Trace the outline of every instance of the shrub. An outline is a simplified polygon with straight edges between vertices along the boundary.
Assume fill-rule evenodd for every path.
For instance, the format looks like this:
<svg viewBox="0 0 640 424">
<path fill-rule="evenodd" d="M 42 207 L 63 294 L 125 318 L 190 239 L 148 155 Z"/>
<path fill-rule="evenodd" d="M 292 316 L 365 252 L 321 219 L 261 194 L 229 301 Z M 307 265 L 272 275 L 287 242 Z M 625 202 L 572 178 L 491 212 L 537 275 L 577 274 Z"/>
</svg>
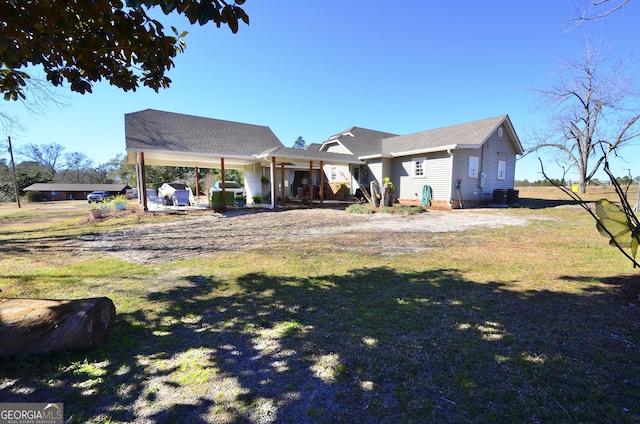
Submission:
<svg viewBox="0 0 640 424">
<path fill-rule="evenodd" d="M 46 200 L 46 197 L 44 193 L 37 191 L 27 191 L 24 196 L 28 202 L 41 202 Z"/>
<path fill-rule="evenodd" d="M 257 194 L 252 196 L 253 203 L 257 204 L 261 204 L 262 202 L 262 196 Z"/>
<path fill-rule="evenodd" d="M 350 213 L 361 214 L 371 214 L 375 213 L 373 211 L 368 205 L 364 204 L 352 204 L 346 208 L 346 212 Z"/>
<path fill-rule="evenodd" d="M 385 213 L 408 216 L 409 215 L 415 215 L 426 211 L 424 208 L 417 206 L 394 206 L 392 207 L 384 207 L 379 209 L 379 213 Z"/>
</svg>

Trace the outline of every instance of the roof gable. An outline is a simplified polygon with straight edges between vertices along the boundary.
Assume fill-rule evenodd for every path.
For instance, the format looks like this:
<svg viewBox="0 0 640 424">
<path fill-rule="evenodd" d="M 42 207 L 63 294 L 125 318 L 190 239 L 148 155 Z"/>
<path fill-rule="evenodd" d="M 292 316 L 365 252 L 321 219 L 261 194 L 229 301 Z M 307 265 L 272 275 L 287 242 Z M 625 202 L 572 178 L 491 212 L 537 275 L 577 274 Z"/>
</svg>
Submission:
<svg viewBox="0 0 640 424">
<path fill-rule="evenodd" d="M 477 148 L 486 142 L 489 137 L 503 125 L 514 146 L 515 154 L 523 154 L 523 148 L 507 114 L 501 116 L 429 130 L 407 135 L 387 138 L 382 141 L 382 155 L 399 156 L 413 154 L 417 152 L 438 151 L 462 148 Z"/>
<path fill-rule="evenodd" d="M 332 136 L 328 140 L 324 142 L 320 149 L 322 151 L 328 150 L 333 143 L 338 143 L 355 156 L 357 157 L 381 153 L 382 139 L 396 136 L 396 134 L 378 131 L 357 127 L 353 127 Z"/>
</svg>

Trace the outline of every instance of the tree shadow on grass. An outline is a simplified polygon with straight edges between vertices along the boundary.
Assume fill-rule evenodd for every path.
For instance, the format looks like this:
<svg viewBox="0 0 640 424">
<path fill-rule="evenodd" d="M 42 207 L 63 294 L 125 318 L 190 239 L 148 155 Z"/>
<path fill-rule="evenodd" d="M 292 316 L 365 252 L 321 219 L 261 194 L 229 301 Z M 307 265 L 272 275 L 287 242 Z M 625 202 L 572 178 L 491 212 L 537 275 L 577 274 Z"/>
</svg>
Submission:
<svg viewBox="0 0 640 424">
<path fill-rule="evenodd" d="M 553 208 L 562 206 L 573 205 L 579 205 L 579 202 L 569 198 L 565 199 L 553 199 L 527 198 L 520 198 L 518 201 L 519 206 L 523 208 L 534 209 L 540 209 Z"/>
<path fill-rule="evenodd" d="M 577 421 L 634 422 L 640 418 L 640 359 L 638 334 L 618 300 L 585 281 L 583 292 L 513 291 L 508 283 L 467 281 L 456 270 L 442 269 L 417 272 L 401 272 L 388 268 L 356 269 L 343 275 L 289 277 L 248 273 L 231 282 L 197 274 L 177 282 L 173 288 L 148 294 L 151 302 L 132 313 L 118 314 L 116 329 L 108 342 L 96 350 L 55 355 L 0 359 L 0 402 L 64 402 L 69 421 L 168 422 L 212 423 L 217 422 L 279 423 L 332 422 L 559 422 Z"/>
</svg>

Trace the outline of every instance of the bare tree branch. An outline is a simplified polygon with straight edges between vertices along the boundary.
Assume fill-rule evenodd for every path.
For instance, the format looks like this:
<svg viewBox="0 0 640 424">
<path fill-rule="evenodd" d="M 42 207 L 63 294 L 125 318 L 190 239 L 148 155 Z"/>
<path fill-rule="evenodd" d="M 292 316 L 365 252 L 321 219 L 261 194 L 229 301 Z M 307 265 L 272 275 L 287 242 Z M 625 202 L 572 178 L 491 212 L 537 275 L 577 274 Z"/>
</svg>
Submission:
<svg viewBox="0 0 640 424">
<path fill-rule="evenodd" d="M 605 18 L 614 13 L 619 11 L 627 5 L 630 0 L 593 0 L 584 3 L 576 9 L 578 16 L 569 20 L 572 24 L 570 31 L 588 21 L 596 21 Z"/>
</svg>

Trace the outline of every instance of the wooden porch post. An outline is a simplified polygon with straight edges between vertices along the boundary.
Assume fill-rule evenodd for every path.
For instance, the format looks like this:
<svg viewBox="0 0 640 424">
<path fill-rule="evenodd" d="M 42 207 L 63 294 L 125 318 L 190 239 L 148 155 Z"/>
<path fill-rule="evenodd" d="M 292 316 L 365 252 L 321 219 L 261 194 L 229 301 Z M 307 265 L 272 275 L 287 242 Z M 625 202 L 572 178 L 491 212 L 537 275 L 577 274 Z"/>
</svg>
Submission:
<svg viewBox="0 0 640 424">
<path fill-rule="evenodd" d="M 313 162 L 314 161 L 310 160 L 309 165 L 309 207 L 311 208 L 313 205 L 313 177 L 312 179 L 313 173 Z"/>
<path fill-rule="evenodd" d="M 144 211 L 148 211 L 147 199 L 146 188 L 146 176 L 145 169 L 144 152 L 140 152 L 138 164 L 139 168 L 140 182 L 141 183 L 139 187 L 141 188 L 140 193 L 139 191 L 139 196 L 143 196 L 141 198 Z"/>
<path fill-rule="evenodd" d="M 199 197 L 199 171 L 198 166 L 196 166 L 195 169 L 196 187 L 196 197 Z"/>
<path fill-rule="evenodd" d="M 320 172 L 319 170 L 320 176 L 320 183 L 319 181 L 320 187 L 320 193 L 319 191 L 320 199 L 320 203 L 323 204 L 324 198 L 324 174 L 323 169 L 324 165 L 324 161 L 320 161 Z"/>
</svg>

